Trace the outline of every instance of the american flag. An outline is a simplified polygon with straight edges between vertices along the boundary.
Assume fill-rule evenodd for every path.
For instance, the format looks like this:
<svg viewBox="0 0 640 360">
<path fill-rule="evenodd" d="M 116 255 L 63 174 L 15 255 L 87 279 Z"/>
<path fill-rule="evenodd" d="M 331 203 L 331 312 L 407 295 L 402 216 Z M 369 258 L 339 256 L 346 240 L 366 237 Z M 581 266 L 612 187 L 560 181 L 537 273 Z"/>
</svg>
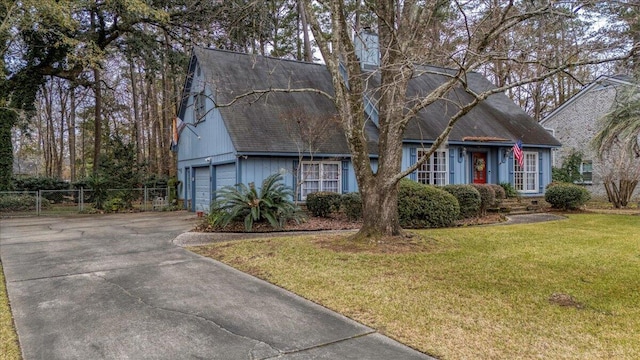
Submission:
<svg viewBox="0 0 640 360">
<path fill-rule="evenodd" d="M 181 118 L 175 117 L 174 116 L 172 127 L 171 148 L 172 151 L 177 151 L 178 142 L 180 133 L 186 125 L 187 124 L 180 119 Z"/>
<path fill-rule="evenodd" d="M 522 141 L 518 140 L 514 145 L 512 149 L 513 151 L 514 157 L 517 161 L 520 168 L 524 168 L 524 158 L 522 148 Z"/>
</svg>

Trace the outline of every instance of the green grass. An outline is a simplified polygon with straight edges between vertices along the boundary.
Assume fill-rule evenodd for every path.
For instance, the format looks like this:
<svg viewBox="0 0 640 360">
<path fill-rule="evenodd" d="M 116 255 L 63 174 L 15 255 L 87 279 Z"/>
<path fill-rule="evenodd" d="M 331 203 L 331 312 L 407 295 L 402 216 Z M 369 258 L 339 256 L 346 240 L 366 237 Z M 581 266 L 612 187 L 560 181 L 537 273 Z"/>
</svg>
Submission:
<svg viewBox="0 0 640 360">
<path fill-rule="evenodd" d="M 6 290 L 4 273 L 0 262 L 0 360 L 16 360 L 21 359 L 21 352 L 19 347 L 17 335 L 13 323 L 12 313 L 9 306 L 9 302 Z"/>
<path fill-rule="evenodd" d="M 570 220 L 524 225 L 457 228 L 419 231 L 422 238 L 409 248 L 399 248 L 361 244 L 351 245 L 342 238 L 322 239 L 316 236 L 233 242 L 194 248 L 196 252 L 217 258 L 242 270 L 256 275 L 372 327 L 385 334 L 428 354 L 444 359 L 494 358 L 603 359 L 640 359 L 640 216 L 578 214 L 568 216 Z"/>
</svg>

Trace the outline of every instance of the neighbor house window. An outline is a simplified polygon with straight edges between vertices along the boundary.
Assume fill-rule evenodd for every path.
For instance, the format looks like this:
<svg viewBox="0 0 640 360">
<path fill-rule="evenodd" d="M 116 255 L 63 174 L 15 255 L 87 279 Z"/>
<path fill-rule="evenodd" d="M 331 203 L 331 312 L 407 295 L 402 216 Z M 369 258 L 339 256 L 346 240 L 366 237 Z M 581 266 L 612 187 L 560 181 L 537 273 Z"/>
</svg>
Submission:
<svg viewBox="0 0 640 360">
<path fill-rule="evenodd" d="M 591 184 L 593 179 L 593 164 L 591 160 L 584 160 L 581 165 L 580 168 L 580 173 L 582 178 L 582 182 L 587 184 Z"/>
<path fill-rule="evenodd" d="M 194 100 L 194 123 L 198 123 L 205 120 L 206 112 L 206 98 L 205 93 L 201 92 L 197 94 L 196 93 Z"/>
<path fill-rule="evenodd" d="M 417 169 L 417 181 L 423 184 L 438 185 L 446 185 L 448 182 L 447 150 L 436 150 L 430 157 L 430 158 Z M 428 153 L 428 149 L 417 149 L 417 158 L 418 160 Z"/>
<path fill-rule="evenodd" d="M 539 170 L 538 157 L 538 152 L 527 152 L 523 152 L 524 162 L 524 167 L 520 167 L 517 160 L 514 157 L 514 186 L 517 191 L 524 192 L 538 192 L 538 186 L 539 182 L 538 175 Z"/>
<path fill-rule="evenodd" d="M 341 177 L 340 171 L 341 167 L 341 162 L 301 162 L 301 198 L 304 200 L 308 194 L 316 192 L 330 192 L 339 193 L 340 191 Z"/>
</svg>

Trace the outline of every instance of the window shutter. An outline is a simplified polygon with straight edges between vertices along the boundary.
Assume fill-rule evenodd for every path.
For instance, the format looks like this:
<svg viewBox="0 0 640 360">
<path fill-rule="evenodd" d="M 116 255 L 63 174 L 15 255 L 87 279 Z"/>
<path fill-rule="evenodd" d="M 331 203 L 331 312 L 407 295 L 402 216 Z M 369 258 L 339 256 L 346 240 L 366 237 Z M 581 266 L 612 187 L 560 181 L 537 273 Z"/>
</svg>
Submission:
<svg viewBox="0 0 640 360">
<path fill-rule="evenodd" d="M 449 184 L 455 184 L 454 164 L 455 162 L 455 155 L 453 151 L 449 150 L 448 152 L 449 156 L 448 164 L 447 165 L 449 172 Z"/>
<path fill-rule="evenodd" d="M 537 163 L 538 169 L 538 179 L 537 179 L 539 187 L 538 192 L 540 193 L 544 193 L 544 189 L 541 181 L 543 177 L 542 176 L 543 172 L 542 161 L 542 152 L 539 151 L 538 154 L 538 165 Z"/>
<path fill-rule="evenodd" d="M 301 201 L 301 185 L 300 187 L 298 183 L 299 169 L 299 160 L 293 160 L 293 170 L 292 168 L 293 179 L 294 193 L 297 193 L 297 201 Z"/>
<path fill-rule="evenodd" d="M 409 161 L 409 166 L 411 166 L 417 162 L 417 149 L 413 147 L 408 150 L 410 150 Z M 415 171 L 410 174 L 409 178 L 414 181 L 417 181 L 417 171 Z"/>
<path fill-rule="evenodd" d="M 342 178 L 342 193 L 344 194 L 349 192 L 348 173 L 349 161 L 347 160 L 343 160 L 342 163 L 341 180 Z"/>
</svg>

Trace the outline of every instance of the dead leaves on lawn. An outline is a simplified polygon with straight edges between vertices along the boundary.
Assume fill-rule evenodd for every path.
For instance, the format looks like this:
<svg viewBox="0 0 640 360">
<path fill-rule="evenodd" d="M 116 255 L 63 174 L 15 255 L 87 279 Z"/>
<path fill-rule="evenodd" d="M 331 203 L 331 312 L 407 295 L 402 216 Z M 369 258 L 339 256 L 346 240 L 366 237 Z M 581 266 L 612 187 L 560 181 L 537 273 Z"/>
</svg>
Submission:
<svg viewBox="0 0 640 360">
<path fill-rule="evenodd" d="M 321 248 L 330 250 L 335 252 L 354 253 L 394 254 L 398 254 L 433 251 L 437 245 L 436 240 L 416 235 L 411 237 L 403 236 L 389 236 L 360 240 L 355 240 L 350 237 L 340 236 L 332 235 L 334 236 L 316 236 L 312 239 L 312 243 Z"/>
</svg>

